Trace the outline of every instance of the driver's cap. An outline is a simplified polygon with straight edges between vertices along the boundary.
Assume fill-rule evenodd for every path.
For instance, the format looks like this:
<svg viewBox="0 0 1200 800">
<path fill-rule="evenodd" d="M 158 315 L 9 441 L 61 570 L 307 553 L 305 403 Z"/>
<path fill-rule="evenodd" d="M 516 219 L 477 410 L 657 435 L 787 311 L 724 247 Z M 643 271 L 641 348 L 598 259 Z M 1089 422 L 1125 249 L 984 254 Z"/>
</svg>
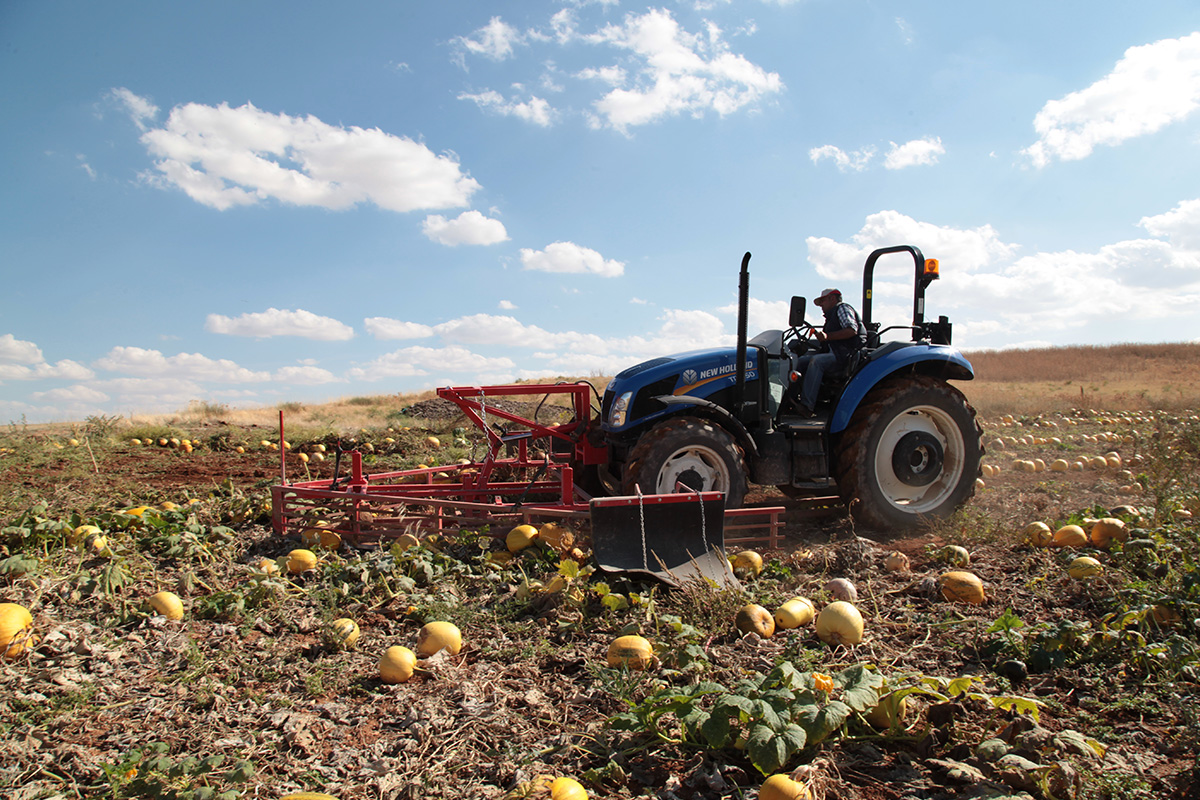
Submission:
<svg viewBox="0 0 1200 800">
<path fill-rule="evenodd" d="M 814 302 L 824 299 L 831 296 L 841 297 L 841 291 L 835 288 L 827 288 L 816 298 Z"/>
</svg>

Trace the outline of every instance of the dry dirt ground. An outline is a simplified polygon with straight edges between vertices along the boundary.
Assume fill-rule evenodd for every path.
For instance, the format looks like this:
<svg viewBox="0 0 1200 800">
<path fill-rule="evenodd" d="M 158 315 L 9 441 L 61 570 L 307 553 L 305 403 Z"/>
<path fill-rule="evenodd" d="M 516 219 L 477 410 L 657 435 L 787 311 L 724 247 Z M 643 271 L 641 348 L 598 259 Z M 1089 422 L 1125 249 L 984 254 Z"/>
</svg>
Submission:
<svg viewBox="0 0 1200 800">
<path fill-rule="evenodd" d="M 1020 473 L 1008 467 L 1014 456 L 1049 455 L 1042 447 L 1011 446 L 984 459 L 1004 467 L 955 519 L 912 534 L 857 530 L 839 506 L 822 510 L 767 489 L 751 495 L 749 504 L 785 507 L 785 546 L 766 555 L 768 569 L 737 593 L 693 586 L 677 591 L 607 577 L 611 590 L 644 602 L 617 612 L 602 604 L 595 574 L 572 593 L 523 595 L 523 578 L 550 579 L 559 556 L 536 547 L 505 568 L 484 568 L 480 555 L 499 546 L 473 534 L 389 560 L 387 552 L 327 554 L 317 573 L 266 580 L 252 565 L 298 546 L 272 534 L 260 507 L 265 488 L 278 479 L 278 453 L 204 447 L 193 453 L 121 443 L 93 451 L 95 469 L 75 451 L 36 460 L 0 455 L 0 483 L 8 491 L 49 501 L 40 534 L 29 519 L 10 522 L 1 556 L 36 555 L 37 569 L 0 576 L 0 598 L 32 609 L 38 644 L 0 667 L 0 786 L 12 800 L 69 797 L 279 797 L 290 791 L 324 791 L 338 798 L 503 797 L 538 774 L 574 775 L 594 797 L 754 798 L 764 778 L 740 747 L 714 749 L 684 740 L 671 712 L 630 731 L 608 723 L 660 689 L 710 680 L 728 688 L 787 661 L 801 671 L 834 674 L 863 663 L 886 676 L 892 686 L 938 686 L 962 675 L 979 677 L 954 697 L 916 693 L 902 726 L 881 732 L 853 718 L 838 733 L 790 760 L 816 767 L 816 784 L 828 798 L 931 800 L 943 798 L 1200 798 L 1197 627 L 1190 612 L 1172 627 L 1113 620 L 1162 596 L 1193 612 L 1197 530 L 1188 523 L 1144 520 L 1139 535 L 1159 543 L 1153 559 L 1088 549 L 1107 569 L 1087 583 L 1070 579 L 1063 568 L 1077 554 L 1022 545 L 1020 531 L 1033 519 L 1056 525 L 1128 504 L 1147 510 L 1148 496 L 1124 493 L 1114 472 Z M 835 576 L 855 582 L 868 634 L 859 646 L 829 648 L 807 626 L 766 638 L 738 635 L 731 613 L 748 599 L 772 609 L 794 594 L 828 602 L 827 580 Z M 466 639 L 460 654 L 436 656 L 407 684 L 384 685 L 375 666 L 384 647 L 414 644 L 420 625 L 435 618 L 456 620 Z M 947 543 L 965 546 L 988 594 L 982 606 L 946 602 L 930 583 L 947 568 L 936 559 Z M 609 642 L 636 626 L 671 656 L 646 673 L 611 670 L 604 663 Z M 64 546 L 52 523 L 94 520 L 110 533 L 112 555 L 86 555 Z M 126 524 L 115 508 L 197 498 L 196 505 L 161 514 L 158 530 Z M 189 613 L 178 622 L 147 613 L 143 599 L 160 588 L 181 594 Z M 431 457 L 411 435 L 369 462 L 375 471 Z M 356 649 L 336 649 L 322 633 L 334 617 L 353 617 L 364 631 Z M 288 462 L 290 478 L 332 476 L 332 464 Z M 263 433 L 225 435 L 218 425 L 198 437 L 222 447 Z M 885 571 L 883 557 L 894 550 L 909 555 L 910 572 Z M 1003 660 L 1025 659 L 1029 675 L 997 674 Z M 1024 626 L 995 626 L 1008 609 Z"/>
</svg>

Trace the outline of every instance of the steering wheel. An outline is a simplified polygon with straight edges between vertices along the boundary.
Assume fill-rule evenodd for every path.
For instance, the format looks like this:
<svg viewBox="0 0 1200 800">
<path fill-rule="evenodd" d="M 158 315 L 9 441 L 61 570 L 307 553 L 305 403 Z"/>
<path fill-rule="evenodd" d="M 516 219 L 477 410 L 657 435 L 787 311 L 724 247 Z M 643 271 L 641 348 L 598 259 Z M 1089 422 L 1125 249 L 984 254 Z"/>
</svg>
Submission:
<svg viewBox="0 0 1200 800">
<path fill-rule="evenodd" d="M 784 344 L 785 350 L 790 350 L 801 354 L 812 346 L 815 335 L 816 328 L 805 321 L 802 325 L 788 329 L 784 336 Z"/>
</svg>

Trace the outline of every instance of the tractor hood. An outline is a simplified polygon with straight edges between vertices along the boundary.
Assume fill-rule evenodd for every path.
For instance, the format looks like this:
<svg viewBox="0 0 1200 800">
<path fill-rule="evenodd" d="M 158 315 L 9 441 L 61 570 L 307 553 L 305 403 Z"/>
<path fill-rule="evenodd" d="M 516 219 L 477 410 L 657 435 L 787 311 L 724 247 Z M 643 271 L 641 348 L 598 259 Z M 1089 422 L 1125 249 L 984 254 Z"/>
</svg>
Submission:
<svg viewBox="0 0 1200 800">
<path fill-rule="evenodd" d="M 685 352 L 640 363 L 621 372 L 611 381 L 605 393 L 602 412 L 602 428 L 610 432 L 619 432 L 666 414 L 672 407 L 657 398 L 668 396 L 682 398 L 692 397 L 728 407 L 737 382 L 737 360 L 735 347 L 716 347 Z M 748 384 L 757 378 L 758 349 L 750 348 L 746 354 L 746 380 Z"/>
</svg>

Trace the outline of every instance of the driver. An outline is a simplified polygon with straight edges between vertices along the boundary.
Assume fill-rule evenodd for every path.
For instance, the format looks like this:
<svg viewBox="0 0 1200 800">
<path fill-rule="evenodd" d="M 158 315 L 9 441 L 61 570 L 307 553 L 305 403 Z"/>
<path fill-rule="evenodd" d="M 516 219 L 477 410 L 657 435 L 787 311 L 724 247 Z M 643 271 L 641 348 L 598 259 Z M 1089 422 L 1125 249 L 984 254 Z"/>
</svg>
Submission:
<svg viewBox="0 0 1200 800">
<path fill-rule="evenodd" d="M 798 360 L 797 369 L 804 374 L 798 402 L 795 397 L 795 382 L 790 392 L 797 415 L 805 417 L 813 417 L 817 396 L 823 376 L 828 369 L 844 367 L 854 353 L 866 343 L 866 330 L 856 310 L 847 303 L 843 302 L 840 290 L 828 287 L 812 302 L 823 310 L 825 321 L 821 330 L 814 330 L 815 337 L 823 346 L 820 350 L 801 356 Z"/>
</svg>

